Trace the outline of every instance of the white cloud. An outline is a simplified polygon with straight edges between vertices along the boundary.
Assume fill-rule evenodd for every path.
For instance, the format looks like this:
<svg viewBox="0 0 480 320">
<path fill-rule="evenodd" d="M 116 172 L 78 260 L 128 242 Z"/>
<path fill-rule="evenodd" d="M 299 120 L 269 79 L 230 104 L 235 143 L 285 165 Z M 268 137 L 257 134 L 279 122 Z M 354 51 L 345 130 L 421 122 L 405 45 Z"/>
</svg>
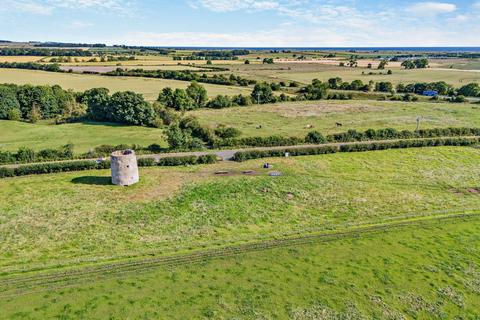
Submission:
<svg viewBox="0 0 480 320">
<path fill-rule="evenodd" d="M 29 0 L 4 0 L 0 8 L 0 11 L 17 12 L 29 13 L 39 15 L 48 15 L 52 13 L 52 7 L 46 4 L 37 1 Z"/>
<path fill-rule="evenodd" d="M 81 29 L 88 28 L 94 26 L 94 24 L 89 22 L 81 21 L 73 21 L 69 26 L 70 29 Z"/>
<path fill-rule="evenodd" d="M 476 1 L 478 2 L 476 2 L 471 6 L 475 9 L 479 9 L 480 11 L 480 1 Z"/>
<path fill-rule="evenodd" d="M 51 15 L 55 10 L 62 9 L 88 9 L 92 8 L 104 10 L 113 10 L 117 12 L 123 12 L 127 13 L 131 8 L 132 4 L 131 1 L 119 0 L 2 0 L 0 11 L 17 12 L 24 12 L 39 15 Z"/>
<path fill-rule="evenodd" d="M 420 2 L 415 4 L 408 7 L 407 11 L 420 15 L 433 15 L 446 13 L 450 13 L 456 11 L 457 7 L 456 5 L 451 3 L 437 2 Z"/>
<path fill-rule="evenodd" d="M 194 2 L 190 2 L 190 5 L 195 8 L 203 7 L 212 11 L 219 12 L 228 12 L 242 10 L 268 10 L 277 9 L 280 5 L 277 1 L 261 0 L 263 1 L 249 0 L 198 0 Z"/>
<path fill-rule="evenodd" d="M 55 7 L 60 8 L 79 9 L 77 8 L 86 9 L 84 8 L 110 9 L 117 10 L 129 5 L 129 1 L 115 0 L 48 0 L 46 1 Z"/>
</svg>

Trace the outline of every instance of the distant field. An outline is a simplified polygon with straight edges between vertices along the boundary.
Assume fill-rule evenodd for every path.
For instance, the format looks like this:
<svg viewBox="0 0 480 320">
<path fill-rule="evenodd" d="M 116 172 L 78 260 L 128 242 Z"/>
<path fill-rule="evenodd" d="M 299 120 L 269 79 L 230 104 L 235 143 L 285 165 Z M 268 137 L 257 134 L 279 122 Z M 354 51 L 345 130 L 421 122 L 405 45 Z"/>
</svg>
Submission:
<svg viewBox="0 0 480 320">
<path fill-rule="evenodd" d="M 111 77 L 91 75 L 85 75 L 61 73 L 26 70 L 12 69 L 0 69 L 0 83 L 30 84 L 37 85 L 53 85 L 57 84 L 66 89 L 71 89 L 77 91 L 83 91 L 91 88 L 100 87 L 108 88 L 111 92 L 124 91 L 134 91 L 144 95 L 146 99 L 151 101 L 156 100 L 160 92 L 164 87 L 181 88 L 186 88 L 190 82 L 172 80 L 126 77 Z M 242 93 L 245 94 L 250 94 L 252 88 L 205 84 L 204 87 L 207 89 L 210 96 L 215 96 L 219 94 L 233 95 Z"/>
<path fill-rule="evenodd" d="M 263 160 L 234 163 L 228 162 L 205 166 L 170 168 L 141 168 L 142 182 L 129 188 L 120 188 L 110 185 L 110 170 L 65 173 L 4 179 L 0 179 L 0 273 L 21 269 L 25 271 L 35 266 L 42 267 L 75 264 L 92 259 L 96 261 L 115 260 L 124 257 L 142 256 L 154 253 L 159 255 L 196 248 L 200 249 L 228 243 L 237 243 L 287 234 L 342 230 L 355 226 L 383 222 L 388 223 L 409 217 L 432 216 L 441 214 L 479 211 L 480 149 L 455 147 L 393 150 L 361 153 L 348 153 L 319 156 L 268 159 L 275 169 L 283 173 L 282 177 L 270 177 L 261 167 Z M 213 173 L 219 170 L 230 170 L 236 173 L 230 176 L 218 176 Z M 256 170 L 258 175 L 246 176 L 241 174 L 242 170 Z"/>
<path fill-rule="evenodd" d="M 441 68 L 449 68 L 465 70 L 479 70 L 480 72 L 480 59 L 453 59 L 451 60 L 437 60 L 437 62 Z"/>
<path fill-rule="evenodd" d="M 361 80 L 367 84 L 370 80 L 377 82 L 380 81 L 389 81 L 396 84 L 403 83 L 445 81 L 457 87 L 470 82 L 480 82 L 480 72 L 470 72 L 462 70 L 449 69 L 447 70 L 431 68 L 425 69 L 405 70 L 401 68 L 391 66 L 387 66 L 386 69 L 392 69 L 393 75 L 368 75 L 369 72 L 377 73 L 381 72 L 386 73 L 387 70 L 378 70 L 374 69 L 341 67 L 318 63 L 277 63 L 272 65 L 248 65 L 236 66 L 232 65 L 231 69 L 243 75 L 260 80 L 271 81 L 296 81 L 302 83 L 310 83 L 314 78 L 324 81 L 334 77 L 340 77 L 345 81 Z"/>
<path fill-rule="evenodd" d="M 133 144 L 148 145 L 154 143 L 164 143 L 162 132 L 160 129 L 97 123 L 78 123 L 58 125 L 50 124 L 44 122 L 33 124 L 21 122 L 0 120 L 0 150 L 16 150 L 21 147 L 28 147 L 38 150 L 46 148 L 55 148 L 68 143 L 74 143 L 76 152 L 85 152 L 93 148 L 102 144 Z"/>
<path fill-rule="evenodd" d="M 213 128 L 220 124 L 236 127 L 241 130 L 244 136 L 265 136 L 274 134 L 304 137 L 309 131 L 316 130 L 326 134 L 345 131 L 349 129 L 365 130 L 369 128 L 382 128 L 391 127 L 401 129 L 415 130 L 417 117 L 421 116 L 421 128 L 444 127 L 480 127 L 480 106 L 469 104 L 426 103 L 422 102 L 414 103 L 383 101 L 336 101 L 321 101 L 299 102 L 233 108 L 217 110 L 205 109 L 190 112 L 199 118 L 200 122 Z M 337 122 L 341 123 L 343 127 L 336 127 Z"/>
<path fill-rule="evenodd" d="M 65 71 L 71 70 L 74 72 L 82 72 L 86 71 L 91 72 L 97 72 L 104 73 L 116 70 L 117 68 L 128 69 L 136 69 L 138 68 L 146 70 L 179 70 L 183 71 L 186 70 L 197 71 L 201 71 L 205 69 L 203 69 L 191 66 L 181 65 L 157 65 L 153 66 L 153 65 L 144 66 L 140 65 L 130 66 L 110 66 L 80 65 L 62 65 L 60 68 Z"/>
<path fill-rule="evenodd" d="M 141 66 L 172 65 L 176 65 L 179 63 L 187 64 L 189 63 L 201 65 L 206 65 L 207 60 L 173 60 L 173 56 L 149 55 L 145 56 L 137 55 L 135 60 L 123 61 L 99 62 L 101 61 L 93 62 L 87 62 L 93 57 L 73 57 L 77 59 L 78 62 L 62 63 L 62 65 L 75 65 L 80 63 L 83 65 L 96 66 L 94 65 L 103 66 L 115 66 L 120 63 L 123 66 Z M 241 60 L 213 60 L 212 64 L 242 64 L 245 62 Z M 100 60 L 98 56 L 96 60 Z"/>
<path fill-rule="evenodd" d="M 40 61 L 43 57 L 37 56 L 0 56 L 0 62 L 36 62 Z"/>
<path fill-rule="evenodd" d="M 473 220 L 436 223 L 350 238 L 247 253 L 232 257 L 207 259 L 198 263 L 157 268 L 149 271 L 130 273 L 117 278 L 98 279 L 90 278 L 87 283 L 67 288 L 34 288 L 43 291 L 0 299 L 0 307 L 5 318 L 12 319 L 206 319 L 291 319 L 298 320 L 341 319 L 474 319 L 480 310 L 479 288 L 480 223 L 478 218 Z"/>
</svg>

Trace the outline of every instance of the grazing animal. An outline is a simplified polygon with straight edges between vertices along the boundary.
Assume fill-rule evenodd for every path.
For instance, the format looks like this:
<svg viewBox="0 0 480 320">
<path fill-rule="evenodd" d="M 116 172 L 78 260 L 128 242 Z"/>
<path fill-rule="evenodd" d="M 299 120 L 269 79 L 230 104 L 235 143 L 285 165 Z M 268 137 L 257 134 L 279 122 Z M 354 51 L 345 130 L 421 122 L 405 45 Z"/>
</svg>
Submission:
<svg viewBox="0 0 480 320">
<path fill-rule="evenodd" d="M 336 122 L 336 126 L 338 127 L 342 127 L 344 125 L 341 123 Z"/>
</svg>

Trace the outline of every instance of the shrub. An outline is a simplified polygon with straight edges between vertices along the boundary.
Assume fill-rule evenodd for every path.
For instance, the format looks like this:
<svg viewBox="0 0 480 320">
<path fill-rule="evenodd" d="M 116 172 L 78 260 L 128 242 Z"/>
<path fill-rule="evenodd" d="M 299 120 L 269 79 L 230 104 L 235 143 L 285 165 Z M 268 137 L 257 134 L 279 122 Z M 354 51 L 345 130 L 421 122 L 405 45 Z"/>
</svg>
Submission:
<svg viewBox="0 0 480 320">
<path fill-rule="evenodd" d="M 0 178 L 12 177 L 15 176 L 15 173 L 13 169 L 11 168 L 0 167 Z"/>
<path fill-rule="evenodd" d="M 307 143 L 318 144 L 324 143 L 327 141 L 326 139 L 320 132 L 316 131 L 311 131 L 313 132 L 309 132 L 305 138 L 305 142 Z"/>
<path fill-rule="evenodd" d="M 217 109 L 228 108 L 233 106 L 232 100 L 228 96 L 224 95 L 218 95 L 213 99 L 208 102 L 207 107 L 210 108 Z"/>
<path fill-rule="evenodd" d="M 153 153 L 159 153 L 164 150 L 159 144 L 152 144 L 147 147 L 147 150 Z"/>
<path fill-rule="evenodd" d="M 208 155 L 203 155 L 198 157 L 197 162 L 197 164 L 212 164 L 217 162 L 217 156 L 213 154 L 206 154 Z"/>
<path fill-rule="evenodd" d="M 196 156 L 185 156 L 183 157 L 165 157 L 160 159 L 158 163 L 159 166 L 175 166 L 188 165 L 192 165 L 197 164 L 198 157 Z"/>
<path fill-rule="evenodd" d="M 225 139 L 231 138 L 235 138 L 241 135 L 241 131 L 235 128 L 231 127 L 224 127 L 220 126 L 215 130 L 215 134 L 219 137 Z"/>
<path fill-rule="evenodd" d="M 156 164 L 156 162 L 154 158 L 140 158 L 136 160 L 139 167 L 144 167 L 155 166 Z"/>
</svg>

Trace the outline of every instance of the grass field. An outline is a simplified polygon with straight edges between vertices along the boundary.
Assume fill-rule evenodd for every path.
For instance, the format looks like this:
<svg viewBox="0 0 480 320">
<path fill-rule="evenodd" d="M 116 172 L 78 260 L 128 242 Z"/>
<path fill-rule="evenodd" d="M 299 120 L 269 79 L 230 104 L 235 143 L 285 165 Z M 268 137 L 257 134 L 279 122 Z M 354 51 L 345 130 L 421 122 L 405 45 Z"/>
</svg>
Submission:
<svg viewBox="0 0 480 320">
<path fill-rule="evenodd" d="M 479 268 L 480 222 L 476 219 L 403 229 L 322 243 L 317 243 L 244 254 L 239 256 L 205 261 L 198 264 L 161 268 L 148 272 L 124 275 L 117 279 L 90 279 L 88 284 L 13 297 L 1 298 L 0 303 L 3 317 L 10 319 L 245 319 L 283 319 L 306 320 L 331 319 L 475 319 L 480 309 L 480 272 Z"/>
<path fill-rule="evenodd" d="M 13 69 L 0 69 L 0 83 L 30 84 L 37 85 L 53 85 L 57 84 L 61 86 L 65 89 L 71 89 L 77 91 L 84 91 L 91 88 L 102 87 L 108 88 L 111 92 L 124 91 L 133 91 L 144 95 L 146 99 L 151 101 L 156 100 L 160 92 L 164 87 L 179 88 L 186 88 L 190 82 L 172 80 L 126 77 L 112 77 L 49 72 Z M 208 92 L 209 96 L 215 96 L 221 94 L 231 95 L 243 93 L 244 94 L 250 94 L 252 88 L 217 85 L 205 84 L 204 85 Z"/>
<path fill-rule="evenodd" d="M 122 189 L 110 185 L 110 171 L 95 171 L 24 177 L 0 180 L 0 273 L 41 267 L 117 259 L 121 257 L 165 253 L 220 244 L 234 243 L 299 232 L 304 233 L 315 230 L 340 230 L 357 225 L 393 221 L 407 217 L 474 211 L 480 207 L 479 185 L 480 175 L 480 148 L 434 148 L 398 150 L 266 160 L 283 173 L 283 177 L 271 177 L 259 169 L 264 160 L 241 163 L 220 163 L 215 165 L 179 168 L 145 168 L 141 170 L 142 181 L 138 185 Z M 224 177 L 213 175 L 216 170 L 231 170 L 236 173 L 248 169 L 258 170 L 258 175 L 244 176 L 240 174 Z"/>
<path fill-rule="evenodd" d="M 48 122 L 40 122 L 35 124 L 13 121 L 0 120 L 0 150 L 16 150 L 21 147 L 29 147 L 36 150 L 48 148 L 55 148 L 68 143 L 73 143 L 75 147 L 75 152 L 86 152 L 93 148 L 102 144 L 109 144 L 113 145 L 124 144 L 139 144 L 145 146 L 155 143 L 164 144 L 164 138 L 160 129 L 130 126 L 124 126 L 116 124 L 100 123 L 78 123 L 58 125 L 52 124 Z"/>
<path fill-rule="evenodd" d="M 406 70 L 396 67 L 385 67 L 393 70 L 393 75 L 386 75 L 386 70 L 379 70 L 363 68 L 357 68 L 341 67 L 317 63 L 278 63 L 271 65 L 244 65 L 230 66 L 231 70 L 250 78 L 261 80 L 276 81 L 296 81 L 302 83 L 309 83 L 314 79 L 325 81 L 331 78 L 340 77 L 345 81 L 361 80 L 367 84 L 370 80 L 377 82 L 382 81 L 388 81 L 395 84 L 402 83 L 425 82 L 445 81 L 450 84 L 459 87 L 470 82 L 480 82 L 480 72 L 450 69 L 438 69 L 432 68 L 424 69 Z M 368 75 L 369 72 L 379 73 L 383 71 L 384 75 Z"/>
<path fill-rule="evenodd" d="M 202 109 L 191 113 L 199 118 L 200 122 L 213 128 L 220 124 L 236 127 L 241 130 L 244 136 L 266 136 L 274 134 L 304 137 L 309 131 L 316 130 L 326 134 L 345 131 L 349 129 L 365 130 L 369 128 L 383 128 L 390 127 L 401 129 L 415 130 L 417 117 L 422 116 L 421 127 L 426 128 L 451 126 L 456 127 L 480 127 L 479 106 L 470 104 L 426 103 L 422 102 L 414 103 L 383 101 L 331 101 L 298 102 L 246 107 L 240 107 L 217 110 Z M 336 122 L 343 123 L 342 127 L 336 127 Z"/>
</svg>

